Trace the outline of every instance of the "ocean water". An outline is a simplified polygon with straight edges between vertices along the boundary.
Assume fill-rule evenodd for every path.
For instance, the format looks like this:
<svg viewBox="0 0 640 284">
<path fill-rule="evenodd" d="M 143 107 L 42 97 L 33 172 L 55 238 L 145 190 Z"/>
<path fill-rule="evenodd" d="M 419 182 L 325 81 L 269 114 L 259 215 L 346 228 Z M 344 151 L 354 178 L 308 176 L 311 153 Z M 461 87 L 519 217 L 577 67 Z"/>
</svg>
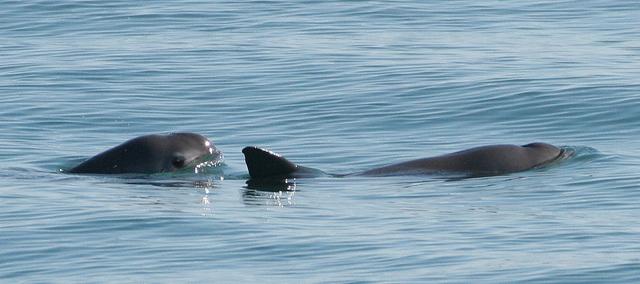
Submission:
<svg viewBox="0 0 640 284">
<path fill-rule="evenodd" d="M 640 282 L 640 3 L 634 1 L 148 1 L 0 1 L 0 265 L 0 283 L 82 282 L 353 283 Z M 315 178 L 293 180 L 288 186 L 249 186 L 241 148 L 249 144 L 269 148 L 299 163 L 333 173 L 349 173 L 391 163 L 489 144 L 522 144 L 545 141 L 575 151 L 574 157 L 546 168 L 501 176 L 461 179 L 428 176 Z M 225 156 L 224 165 L 198 174 L 135 176 L 68 175 L 64 170 L 97 153 L 139 135 L 190 130 L 210 137 Z"/>
</svg>

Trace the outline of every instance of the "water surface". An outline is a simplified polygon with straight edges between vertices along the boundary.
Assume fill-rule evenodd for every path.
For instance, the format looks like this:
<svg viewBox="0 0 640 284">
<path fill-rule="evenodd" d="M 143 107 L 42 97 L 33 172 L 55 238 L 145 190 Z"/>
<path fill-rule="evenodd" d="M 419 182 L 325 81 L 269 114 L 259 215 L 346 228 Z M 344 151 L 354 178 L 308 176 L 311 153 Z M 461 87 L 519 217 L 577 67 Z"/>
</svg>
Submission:
<svg viewBox="0 0 640 284">
<path fill-rule="evenodd" d="M 389 2 L 343 1 L 148 2 L 112 1 L 5 1 L 0 10 L 0 170 L 0 280 L 11 282 L 291 282 L 488 282 L 640 282 L 640 205 L 640 147 L 640 28 L 639 5 L 634 1 L 588 1 L 495 1 L 393 1 Z M 509 175 L 468 179 L 421 177 L 365 177 L 301 179 L 279 189 L 247 186 L 241 148 L 248 145 L 267 147 L 299 163 L 334 173 L 354 172 L 393 162 L 441 154 L 480 145 L 504 143 L 522 144 L 541 141 L 576 149 L 576 157 L 551 167 Z M 59 172 L 95 154 L 138 135 L 190 130 L 210 137 L 225 154 L 225 167 L 197 174 L 132 177 L 73 175 Z"/>
</svg>

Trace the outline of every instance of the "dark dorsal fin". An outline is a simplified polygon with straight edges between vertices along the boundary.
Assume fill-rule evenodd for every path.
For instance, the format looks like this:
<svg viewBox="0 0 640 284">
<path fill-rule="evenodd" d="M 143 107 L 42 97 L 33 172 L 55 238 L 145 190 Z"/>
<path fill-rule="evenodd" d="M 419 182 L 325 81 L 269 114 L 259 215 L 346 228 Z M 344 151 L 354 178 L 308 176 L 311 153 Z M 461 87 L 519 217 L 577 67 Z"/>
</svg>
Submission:
<svg viewBox="0 0 640 284">
<path fill-rule="evenodd" d="M 256 179 L 271 177 L 286 177 L 290 176 L 298 169 L 297 165 L 289 161 L 283 157 L 273 152 L 263 149 L 251 146 L 244 148 L 242 151 L 245 157 L 245 161 L 251 178 Z"/>
</svg>

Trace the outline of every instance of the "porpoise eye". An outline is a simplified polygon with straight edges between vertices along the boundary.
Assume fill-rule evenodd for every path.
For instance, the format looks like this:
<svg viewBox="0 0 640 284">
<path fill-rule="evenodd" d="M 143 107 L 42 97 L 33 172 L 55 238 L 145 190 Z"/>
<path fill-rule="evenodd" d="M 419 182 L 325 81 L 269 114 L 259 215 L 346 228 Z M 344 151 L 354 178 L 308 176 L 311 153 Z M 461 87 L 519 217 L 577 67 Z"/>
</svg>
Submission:
<svg viewBox="0 0 640 284">
<path fill-rule="evenodd" d="M 172 158 L 172 165 L 176 168 L 180 168 L 184 167 L 185 163 L 185 158 L 180 156 L 179 156 Z"/>
</svg>

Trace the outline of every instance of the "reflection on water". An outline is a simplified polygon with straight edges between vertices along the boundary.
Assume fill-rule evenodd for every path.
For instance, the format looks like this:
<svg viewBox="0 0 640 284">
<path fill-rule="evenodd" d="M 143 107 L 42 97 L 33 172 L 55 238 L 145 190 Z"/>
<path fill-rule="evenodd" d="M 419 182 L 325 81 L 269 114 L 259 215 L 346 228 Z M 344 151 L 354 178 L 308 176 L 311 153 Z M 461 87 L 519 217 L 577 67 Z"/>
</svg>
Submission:
<svg viewBox="0 0 640 284">
<path fill-rule="evenodd" d="M 212 178 L 192 180 L 178 180 L 164 179 L 160 180 L 147 177 L 147 178 L 132 179 L 125 181 L 125 184 L 134 185 L 148 185 L 159 188 L 162 190 L 172 189 L 173 190 L 194 190 L 192 189 L 202 190 L 203 194 L 200 202 L 203 211 L 202 216 L 212 216 L 214 211 L 212 198 L 210 196 L 219 181 L 223 180 L 222 176 L 216 179 Z"/>
<path fill-rule="evenodd" d="M 246 182 L 246 186 L 242 193 L 243 202 L 248 205 L 262 205 L 284 207 L 294 205 L 294 197 L 296 190 L 296 183 L 295 179 L 285 179 L 283 180 L 262 180 L 258 181 L 254 180 L 249 180 Z"/>
<path fill-rule="evenodd" d="M 246 183 L 246 188 L 258 191 L 270 192 L 287 191 L 295 191 L 296 187 L 296 179 L 267 179 L 257 180 L 249 179 Z"/>
<path fill-rule="evenodd" d="M 209 196 L 210 192 L 208 188 L 205 188 L 205 193 L 201 200 L 202 209 L 203 211 L 202 216 L 212 216 L 214 213 L 214 209 L 213 204 Z"/>
<path fill-rule="evenodd" d="M 125 181 L 124 184 L 139 185 L 150 185 L 156 187 L 166 188 L 173 189 L 184 189 L 199 188 L 204 189 L 207 193 L 216 186 L 216 182 L 219 181 L 212 178 L 205 179 L 189 180 L 158 179 L 148 178 L 139 178 L 137 179 L 130 179 Z"/>
</svg>

